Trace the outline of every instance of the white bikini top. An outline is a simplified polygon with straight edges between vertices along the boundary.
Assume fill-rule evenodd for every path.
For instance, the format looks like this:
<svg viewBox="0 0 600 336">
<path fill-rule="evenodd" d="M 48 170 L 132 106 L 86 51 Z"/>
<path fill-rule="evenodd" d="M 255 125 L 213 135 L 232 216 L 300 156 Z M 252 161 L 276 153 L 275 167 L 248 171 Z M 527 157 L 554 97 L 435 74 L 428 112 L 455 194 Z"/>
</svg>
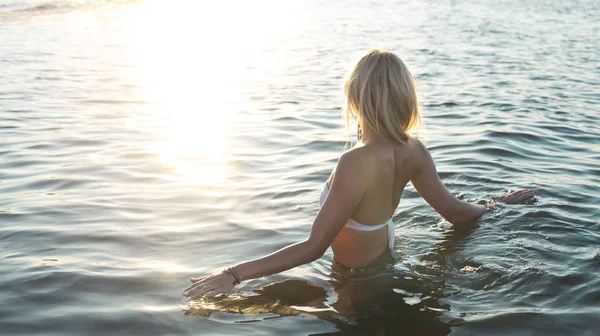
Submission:
<svg viewBox="0 0 600 336">
<path fill-rule="evenodd" d="M 378 225 L 373 225 L 373 226 L 361 224 L 351 218 L 350 218 L 344 226 L 349 227 L 355 230 L 362 231 L 375 231 L 387 226 L 388 230 L 389 247 L 392 251 L 394 244 L 394 237 L 395 237 L 394 233 L 395 227 L 393 222 L 391 218 L 386 222 Z M 326 183 L 320 195 L 320 205 L 322 206 L 329 192 L 329 188 Z"/>
</svg>

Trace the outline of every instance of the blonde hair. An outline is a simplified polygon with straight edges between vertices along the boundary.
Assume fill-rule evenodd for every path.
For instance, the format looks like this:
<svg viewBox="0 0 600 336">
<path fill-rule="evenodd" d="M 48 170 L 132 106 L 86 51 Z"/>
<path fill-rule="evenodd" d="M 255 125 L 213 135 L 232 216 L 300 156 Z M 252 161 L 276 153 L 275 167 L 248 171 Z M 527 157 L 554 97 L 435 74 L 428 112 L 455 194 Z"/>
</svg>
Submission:
<svg viewBox="0 0 600 336">
<path fill-rule="evenodd" d="M 348 128 L 350 118 L 357 119 L 359 130 L 363 130 L 366 124 L 379 135 L 404 144 L 410 137 L 407 133 L 416 126 L 422 125 L 416 88 L 416 82 L 407 67 L 399 57 L 390 51 L 375 49 L 370 51 L 355 64 L 345 78 L 343 88 L 346 101 L 342 114 Z"/>
</svg>

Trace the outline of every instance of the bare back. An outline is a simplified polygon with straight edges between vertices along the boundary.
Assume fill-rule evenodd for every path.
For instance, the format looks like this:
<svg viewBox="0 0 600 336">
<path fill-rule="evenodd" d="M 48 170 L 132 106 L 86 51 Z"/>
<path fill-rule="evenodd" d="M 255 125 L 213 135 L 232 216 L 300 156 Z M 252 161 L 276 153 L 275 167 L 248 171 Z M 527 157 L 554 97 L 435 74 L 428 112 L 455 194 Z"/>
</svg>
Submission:
<svg viewBox="0 0 600 336">
<path fill-rule="evenodd" d="M 377 225 L 385 222 L 392 216 L 400 201 L 402 193 L 406 185 L 410 180 L 421 151 L 421 145 L 415 140 L 410 140 L 403 144 L 391 143 L 383 143 L 359 145 L 351 149 L 353 155 L 360 156 L 360 160 L 367 163 L 361 177 L 367 180 L 367 188 L 351 217 L 354 220 L 365 225 Z M 374 231 L 358 231 L 348 227 L 344 227 L 333 241 L 332 246 L 336 259 L 341 263 L 349 267 L 363 267 L 369 264 L 388 248 L 388 231 L 383 229 Z"/>
</svg>

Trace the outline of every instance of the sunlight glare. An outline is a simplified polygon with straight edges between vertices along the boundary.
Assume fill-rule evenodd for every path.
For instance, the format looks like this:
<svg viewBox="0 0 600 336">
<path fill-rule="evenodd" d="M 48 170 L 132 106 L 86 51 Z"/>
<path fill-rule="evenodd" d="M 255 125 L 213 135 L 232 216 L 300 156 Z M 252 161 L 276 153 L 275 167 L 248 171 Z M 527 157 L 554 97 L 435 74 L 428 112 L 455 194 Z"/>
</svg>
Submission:
<svg viewBox="0 0 600 336">
<path fill-rule="evenodd" d="M 200 2 L 183 2 L 175 6 L 169 1 L 147 1 L 132 22 L 135 26 L 133 40 L 135 57 L 142 88 L 142 100 L 151 102 L 147 110 L 160 133 L 150 150 L 163 156 L 183 180 L 194 184 L 221 183 L 226 177 L 228 140 L 236 112 L 244 101 L 242 89 L 252 85 L 254 78 L 247 72 L 248 62 L 252 61 L 253 66 L 262 65 L 256 46 L 271 43 L 274 36 L 269 34 L 281 16 L 272 12 L 281 9 L 281 4 L 274 1 L 238 2 L 233 6 L 225 3 L 207 4 Z"/>
<path fill-rule="evenodd" d="M 147 263 L 142 265 L 143 268 L 151 269 L 156 270 L 163 270 L 164 272 L 171 273 L 178 273 L 186 271 L 186 268 L 176 264 L 164 263 L 154 262 L 150 262 L 152 263 Z"/>
</svg>

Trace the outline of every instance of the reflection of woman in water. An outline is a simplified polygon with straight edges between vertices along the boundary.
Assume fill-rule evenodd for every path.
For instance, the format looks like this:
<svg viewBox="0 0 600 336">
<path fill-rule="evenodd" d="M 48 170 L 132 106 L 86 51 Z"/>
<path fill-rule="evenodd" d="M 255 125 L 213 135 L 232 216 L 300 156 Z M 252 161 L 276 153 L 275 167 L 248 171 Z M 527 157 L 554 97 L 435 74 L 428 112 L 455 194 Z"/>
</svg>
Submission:
<svg viewBox="0 0 600 336">
<path fill-rule="evenodd" d="M 234 286 L 242 281 L 274 274 L 319 259 L 331 245 L 337 267 L 349 269 L 364 269 L 389 258 L 394 239 L 394 226 L 390 219 L 399 203 L 403 190 L 410 180 L 417 191 L 440 215 L 457 227 L 463 223 L 481 216 L 488 208 L 494 206 L 494 200 L 483 204 L 471 204 L 457 199 L 448 191 L 439 178 L 432 156 L 421 142 L 407 133 L 421 121 L 414 78 L 400 58 L 391 52 L 382 50 L 371 50 L 356 63 L 345 79 L 344 90 L 346 102 L 343 114 L 347 124 L 350 118 L 356 119 L 361 136 L 357 144 L 341 156 L 336 167 L 324 187 L 321 197 L 321 208 L 315 219 L 307 239 L 279 250 L 267 256 L 235 265 L 224 271 L 204 277 L 191 279 L 192 283 L 184 292 L 185 296 L 212 296 L 230 291 Z M 533 196 L 534 190 L 526 189 L 496 198 L 495 202 L 519 203 Z"/>
</svg>

